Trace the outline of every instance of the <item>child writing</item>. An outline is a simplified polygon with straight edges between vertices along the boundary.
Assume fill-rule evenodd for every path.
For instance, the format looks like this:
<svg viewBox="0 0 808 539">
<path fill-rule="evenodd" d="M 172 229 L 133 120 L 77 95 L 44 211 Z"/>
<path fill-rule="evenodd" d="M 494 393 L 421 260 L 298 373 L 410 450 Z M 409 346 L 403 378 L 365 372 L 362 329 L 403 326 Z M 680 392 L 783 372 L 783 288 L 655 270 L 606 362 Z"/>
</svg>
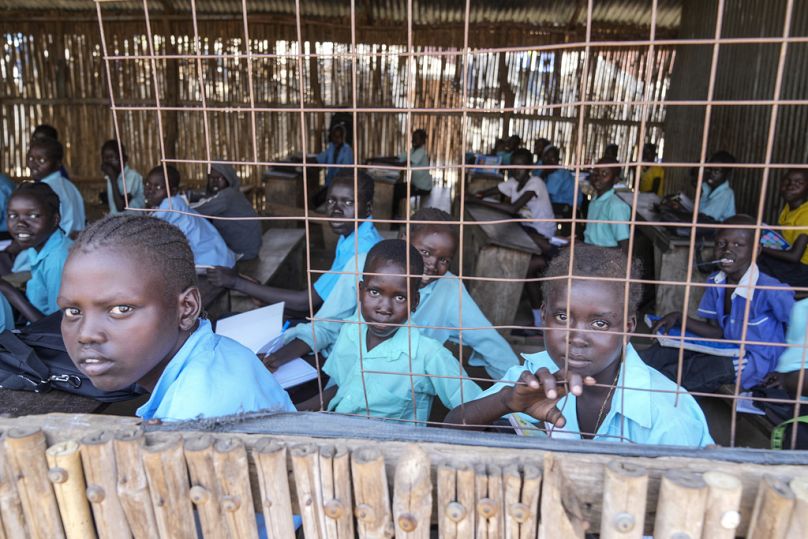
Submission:
<svg viewBox="0 0 808 539">
<path fill-rule="evenodd" d="M 542 166 L 539 175 L 545 182 L 550 200 L 557 215 L 569 218 L 572 214 L 572 209 L 575 199 L 575 179 L 569 171 L 563 168 L 557 168 L 560 162 L 560 151 L 557 146 L 550 145 L 545 148 L 541 160 Z M 579 190 L 577 198 L 577 207 L 580 208 L 583 200 L 583 194 Z"/>
<path fill-rule="evenodd" d="M 733 169 L 728 167 L 705 167 L 702 188 L 702 192 L 699 205 L 699 217 L 706 217 L 706 221 L 713 222 L 723 222 L 736 214 L 735 200 L 734 193 L 729 183 L 732 176 Z M 663 198 L 662 205 L 676 212 L 683 221 L 690 221 L 692 214 L 692 210 L 688 210 L 680 204 L 677 196 Z M 737 163 L 736 159 L 729 152 L 722 150 L 713 154 L 708 161 L 708 164 L 720 164 L 725 165 Z M 692 171 L 692 185 L 696 188 L 698 181 L 698 168 Z"/>
<path fill-rule="evenodd" d="M 358 176 L 358 195 L 354 195 L 354 177 L 352 171 L 337 176 L 328 189 L 326 204 L 327 215 L 332 218 L 347 219 L 343 221 L 328 221 L 329 226 L 339 237 L 334 260 L 329 271 L 344 271 L 345 265 L 357 251 L 361 254 L 368 252 L 370 248 L 382 239 L 371 220 L 371 216 L 374 185 L 372 178 L 362 171 Z M 340 273 L 325 273 L 320 275 L 313 284 L 311 290 L 292 290 L 262 285 L 239 276 L 236 271 L 223 268 L 215 268 L 208 271 L 208 276 L 215 285 L 235 290 L 255 298 L 267 304 L 285 302 L 285 309 L 296 314 L 303 314 L 309 312 L 309 293 L 315 309 L 320 307 L 329 296 L 340 277 Z M 355 228 L 354 218 L 366 220 Z"/>
<path fill-rule="evenodd" d="M 114 139 L 110 139 L 103 144 L 101 150 L 101 168 L 106 184 L 107 202 L 110 214 L 116 214 L 126 210 L 128 198 L 128 208 L 145 208 L 145 199 L 142 176 L 128 166 L 128 156 L 124 146 Z M 123 197 L 125 192 L 127 198 Z"/>
<path fill-rule="evenodd" d="M 416 249 L 402 240 L 384 240 L 370 249 L 363 269 L 364 275 L 359 284 L 359 300 L 360 326 L 345 323 L 322 370 L 331 377 L 329 384 L 323 393 L 323 405 L 330 411 L 423 422 L 428 420 L 434 396 L 438 396 L 447 407 L 452 408 L 477 396 L 480 392 L 479 387 L 471 381 L 456 359 L 440 343 L 421 334 L 416 327 L 406 326 L 411 311 L 418 307 L 420 276 L 424 271 L 422 259 Z M 317 396 L 301 405 L 301 409 L 319 409 L 321 399 Z"/>
<path fill-rule="evenodd" d="M 630 236 L 630 228 L 628 223 L 631 219 L 631 210 L 630 206 L 617 197 L 614 188 L 615 183 L 619 180 L 619 168 L 616 161 L 612 158 L 604 157 L 596 164 L 609 166 L 595 168 L 590 178 L 591 183 L 597 196 L 590 202 L 587 214 L 587 222 L 584 232 L 584 242 L 602 247 L 619 247 L 626 252 L 628 248 L 628 240 Z M 601 223 L 591 221 L 622 221 L 624 222 Z"/>
<path fill-rule="evenodd" d="M 794 287 L 808 287 L 808 173 L 801 169 L 788 170 L 781 183 L 780 193 L 785 204 L 778 218 L 778 225 L 782 226 L 801 227 L 796 229 L 778 231 L 789 244 L 787 249 L 781 250 L 763 247 L 758 263 L 762 271 Z"/>
<path fill-rule="evenodd" d="M 264 410 L 295 411 L 287 394 L 249 349 L 230 339 L 213 334 L 210 322 L 200 317 L 201 301 L 196 279 L 193 253 L 182 231 L 164 221 L 140 214 L 123 214 L 109 217 L 92 224 L 77 240 L 64 267 L 63 284 L 57 301 L 63 312 L 62 333 L 68 353 L 75 364 L 99 389 L 113 391 L 137 383 L 151 394 L 149 400 L 135 412 L 143 419 L 182 420 Z"/>
<path fill-rule="evenodd" d="M 85 227 L 85 208 L 83 199 L 79 191 L 73 183 L 61 174 L 60 169 L 62 165 L 63 153 L 63 146 L 54 139 L 48 137 L 32 138 L 27 155 L 27 162 L 31 177 L 35 182 L 42 182 L 49 185 L 59 198 L 60 204 L 59 212 L 61 216 L 60 226 L 68 236 L 73 237 Z"/>
<path fill-rule="evenodd" d="M 506 415 L 518 413 L 522 421 L 541 424 L 551 437 L 569 439 L 592 438 L 598 440 L 700 447 L 713 443 L 702 411 L 690 394 L 675 393 L 676 385 L 661 374 L 643 363 L 631 344 L 624 345 L 624 333 L 632 333 L 636 325 L 636 308 L 641 296 L 640 286 L 632 285 L 629 292 L 629 303 L 625 304 L 625 282 L 595 279 L 626 279 L 626 257 L 619 251 L 583 244 L 576 245 L 569 280 L 570 252 L 565 251 L 550 263 L 546 276 L 557 278 L 544 282 L 545 352 L 524 355 L 525 363 L 510 369 L 502 380 L 480 395 L 479 399 L 454 409 L 447 415 L 445 422 L 454 425 L 488 425 Z M 640 278 L 639 266 L 632 266 L 632 278 Z"/>
<path fill-rule="evenodd" d="M 163 220 L 179 228 L 185 235 L 193 251 L 196 265 L 203 266 L 218 266 L 233 267 L 236 262 L 235 256 L 227 246 L 216 228 L 200 214 L 188 206 L 187 202 L 178 193 L 180 182 L 180 174 L 174 166 L 166 165 L 165 169 L 168 175 L 168 181 L 166 182 L 163 165 L 155 167 L 148 173 L 145 185 L 145 197 L 146 207 L 154 209 L 153 216 Z M 167 182 L 169 190 L 165 189 Z"/>
<path fill-rule="evenodd" d="M 720 228 L 715 237 L 715 258 L 720 260 L 719 271 L 709 276 L 708 285 L 730 285 L 707 287 L 698 308 L 699 319 L 688 316 L 686 330 L 706 338 L 739 341 L 744 333 L 744 318 L 747 302 L 751 302 L 745 334 L 747 341 L 767 343 L 784 343 L 785 330 L 794 301 L 794 293 L 777 280 L 760 271 L 752 261 L 753 254 L 760 249 L 754 242 L 754 219 L 746 215 L 738 215 L 728 219 L 723 223 L 739 226 L 732 228 Z M 758 384 L 775 368 L 783 347 L 763 344 L 746 344 L 744 360 L 684 350 L 681 383 L 688 390 L 696 392 L 715 392 L 722 384 L 734 384 L 739 369 L 741 373 L 741 386 L 746 389 Z M 662 347 L 657 343 L 640 353 L 644 361 L 670 378 L 676 381 L 680 352 L 678 348 Z M 667 333 L 670 328 L 680 326 L 683 316 L 682 312 L 671 312 L 659 319 L 652 328 L 652 335 L 659 331 Z M 779 289 L 763 289 L 756 286 L 777 287 Z"/>
<path fill-rule="evenodd" d="M 459 244 L 459 229 L 449 214 L 436 208 L 422 208 L 413 215 L 409 228 L 409 243 L 422 255 L 424 271 L 419 290 L 420 300 L 412 317 L 412 322 L 419 327 L 422 334 L 442 343 L 449 341 L 457 343 L 462 339 L 463 346 L 472 349 L 469 365 L 484 366 L 491 377 L 498 380 L 510 366 L 518 364 L 518 359 L 505 339 L 495 330 L 469 294 L 467 290 L 449 270 Z M 331 294 L 316 314 L 314 323 L 300 324 L 285 333 L 285 346 L 265 358 L 265 362 L 272 370 L 288 361 L 316 350 L 327 356 L 338 335 L 342 324 L 325 320 L 346 320 L 356 313 L 357 284 L 358 274 L 365 265 L 367 253 L 350 259 L 344 267 L 345 274 L 341 275 Z M 406 226 L 399 232 L 402 239 L 406 233 Z"/>
<path fill-rule="evenodd" d="M 7 214 L 10 232 L 14 240 L 22 249 L 30 265 L 31 277 L 26 286 L 25 294 L 3 279 L 0 279 L 0 290 L 7 301 L 17 309 L 27 321 L 33 322 L 59 310 L 57 299 L 62 279 L 62 272 L 71 242 L 60 229 L 59 199 L 54 191 L 45 183 L 28 183 L 21 184 L 10 199 Z"/>
</svg>

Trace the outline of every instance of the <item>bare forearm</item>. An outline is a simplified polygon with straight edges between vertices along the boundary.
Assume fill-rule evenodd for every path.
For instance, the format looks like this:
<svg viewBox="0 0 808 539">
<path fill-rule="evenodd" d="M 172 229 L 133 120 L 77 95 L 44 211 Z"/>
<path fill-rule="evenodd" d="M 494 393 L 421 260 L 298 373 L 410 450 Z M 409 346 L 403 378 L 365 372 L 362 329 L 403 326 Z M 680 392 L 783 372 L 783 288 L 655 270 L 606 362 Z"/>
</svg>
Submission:
<svg viewBox="0 0 808 539">
<path fill-rule="evenodd" d="M 511 413 L 511 410 L 505 405 L 503 395 L 510 388 L 506 388 L 494 394 L 483 398 L 468 402 L 456 407 L 448 413 L 444 420 L 444 424 L 451 425 L 456 427 L 477 430 L 482 430 L 485 428 L 480 425 L 489 425 L 505 415 Z"/>
<path fill-rule="evenodd" d="M 25 318 L 31 322 L 34 322 L 44 317 L 44 315 L 30 303 L 25 295 L 19 290 L 8 284 L 3 286 L 1 290 L 3 294 L 12 306 L 20 312 Z"/>
<path fill-rule="evenodd" d="M 719 339 L 723 337 L 723 330 L 718 326 L 689 316 L 687 319 L 687 330 L 706 338 Z"/>
<path fill-rule="evenodd" d="M 271 360 L 273 363 L 282 364 L 312 352 L 312 350 L 307 343 L 299 339 L 294 339 L 272 354 L 271 355 Z"/>
<path fill-rule="evenodd" d="M 307 312 L 309 309 L 309 298 L 308 291 L 304 290 L 290 290 L 258 284 L 242 278 L 238 278 L 233 289 L 255 298 L 265 303 L 270 304 L 281 302 L 285 302 L 285 308 L 297 312 Z M 322 300 L 315 290 L 311 289 L 313 308 L 318 309 L 322 304 Z"/>
<path fill-rule="evenodd" d="M 115 205 L 117 210 L 120 211 L 124 209 L 126 205 L 126 202 L 119 188 L 117 178 L 115 179 L 110 179 L 109 181 L 111 188 L 112 200 Z"/>
<path fill-rule="evenodd" d="M 322 395 L 322 408 L 321 403 L 320 395 L 316 395 L 296 406 L 299 411 L 314 411 L 327 410 L 330 402 L 336 394 L 339 387 L 335 385 L 323 390 Z"/>
</svg>

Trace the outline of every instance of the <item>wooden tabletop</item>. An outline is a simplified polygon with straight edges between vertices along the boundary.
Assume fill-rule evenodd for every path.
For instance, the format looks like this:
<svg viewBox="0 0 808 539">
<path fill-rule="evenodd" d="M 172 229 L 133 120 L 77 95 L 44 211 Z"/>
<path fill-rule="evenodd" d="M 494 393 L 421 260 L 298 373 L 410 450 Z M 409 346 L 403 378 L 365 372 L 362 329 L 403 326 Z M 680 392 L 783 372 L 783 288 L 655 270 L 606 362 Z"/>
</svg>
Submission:
<svg viewBox="0 0 808 539">
<path fill-rule="evenodd" d="M 515 222 L 507 222 L 509 223 L 480 224 L 479 228 L 485 233 L 490 244 L 513 249 L 534 254 L 541 254 L 541 251 L 520 224 Z M 478 223 L 507 219 L 512 219 L 513 216 L 495 209 L 473 204 L 468 204 L 464 207 L 470 219 Z"/>
<path fill-rule="evenodd" d="M 639 231 L 647 236 L 664 251 L 668 251 L 676 247 L 686 247 L 690 245 L 690 237 L 679 236 L 675 232 L 677 228 L 683 228 L 675 223 L 668 225 L 652 225 L 642 224 L 636 227 Z M 659 197 L 652 193 L 640 193 L 638 199 L 638 203 L 636 211 L 637 220 L 645 222 L 659 222 L 661 219 L 660 214 L 654 210 L 654 204 L 659 203 Z M 630 191 L 621 191 L 616 193 L 618 197 L 630 206 L 632 205 L 634 193 Z"/>
</svg>

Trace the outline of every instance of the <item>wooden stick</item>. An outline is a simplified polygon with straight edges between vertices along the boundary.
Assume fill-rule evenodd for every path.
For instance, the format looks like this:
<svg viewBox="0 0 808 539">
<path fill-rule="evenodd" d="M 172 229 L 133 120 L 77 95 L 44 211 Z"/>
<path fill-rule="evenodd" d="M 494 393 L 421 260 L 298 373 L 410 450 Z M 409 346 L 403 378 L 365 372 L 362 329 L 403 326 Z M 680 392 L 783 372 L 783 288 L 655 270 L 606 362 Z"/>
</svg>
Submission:
<svg viewBox="0 0 808 539">
<path fill-rule="evenodd" d="M 48 476 L 53 485 L 67 539 L 80 539 L 96 537 L 92 516 L 86 495 L 86 486 L 83 473 L 78 443 L 74 441 L 66 441 L 47 448 L 46 457 L 49 467 Z"/>
<path fill-rule="evenodd" d="M 801 539 L 805 535 L 808 528 L 808 477 L 802 477 L 793 478 L 789 485 L 795 496 L 795 505 L 789 523 L 788 529 L 785 535 L 786 539 Z"/>
<path fill-rule="evenodd" d="M 178 434 L 164 438 L 161 442 L 143 447 L 142 459 L 149 485 L 150 495 L 160 537 L 196 539 L 196 534 L 193 513 L 190 497 L 187 471 L 183 451 L 182 437 Z"/>
<path fill-rule="evenodd" d="M 258 533 L 256 521 L 256 517 L 250 485 L 247 453 L 242 441 L 236 438 L 224 438 L 217 441 L 214 446 L 213 459 L 221 495 L 225 519 L 231 537 L 256 537 Z"/>
<path fill-rule="evenodd" d="M 751 519 L 747 533 L 747 539 L 760 539 L 767 538 L 776 539 L 785 537 L 790 521 L 790 517 L 795 504 L 795 496 L 788 484 L 779 478 L 769 475 L 764 475 L 761 479 Z"/>
<path fill-rule="evenodd" d="M 460 539 L 473 536 L 475 520 L 474 512 L 475 496 L 475 472 L 470 466 L 464 465 L 451 466 L 443 463 L 438 469 L 438 518 L 440 537 L 447 539 Z"/>
<path fill-rule="evenodd" d="M 505 511 L 505 533 L 507 537 L 511 537 L 518 538 L 520 534 L 520 519 L 515 517 L 522 516 L 525 512 L 520 510 L 522 480 L 518 465 L 514 463 L 506 466 L 503 470 L 503 476 L 504 494 L 503 498 Z"/>
<path fill-rule="evenodd" d="M 280 539 L 294 539 L 295 534 L 287 468 L 286 449 L 284 445 L 267 438 L 261 438 L 256 444 L 252 454 L 256 466 L 261 496 L 261 505 L 267 530 L 267 536 Z"/>
<path fill-rule="evenodd" d="M 327 536 L 331 538 L 346 539 L 355 537 L 352 510 L 353 505 L 351 487 L 350 464 L 350 454 L 344 447 L 322 446 L 320 450 L 320 463 L 322 490 L 322 495 L 324 502 L 325 523 Z"/>
<path fill-rule="evenodd" d="M 184 439 L 184 454 L 191 482 L 190 497 L 197 510 L 203 537 L 228 537 L 228 529 L 222 507 L 222 495 L 216 477 L 213 459 L 213 438 L 207 434 Z"/>
<path fill-rule="evenodd" d="M 100 538 L 130 538 L 131 534 L 125 515 L 117 494 L 117 479 L 115 457 L 111 434 L 107 432 L 97 432 L 81 439 L 81 456 L 84 467 L 87 484 L 86 494 L 91 504 L 97 531 Z"/>
<path fill-rule="evenodd" d="M 639 539 L 643 537 L 648 479 L 648 475 L 645 469 L 627 462 L 612 461 L 605 468 L 603 495 L 603 503 L 600 532 L 601 539 Z"/>
<path fill-rule="evenodd" d="M 654 538 L 669 539 L 678 534 L 682 537 L 696 538 L 701 537 L 707 498 L 707 487 L 701 475 L 678 471 L 671 471 L 664 475 L 661 481 L 656 518 L 654 526 Z"/>
<path fill-rule="evenodd" d="M 395 473 L 393 508 L 396 539 L 430 539 L 430 520 L 432 509 L 432 487 L 430 477 L 430 461 L 424 450 L 414 444 L 398 464 Z"/>
<path fill-rule="evenodd" d="M 721 472 L 711 471 L 702 474 L 708 489 L 707 502 L 702 536 L 719 539 L 733 539 L 736 535 L 736 530 L 740 522 L 740 515 L 739 510 L 742 493 L 742 483 L 736 476 Z"/>
<path fill-rule="evenodd" d="M 352 478 L 356 505 L 357 531 L 360 538 L 374 539 L 379 538 L 389 538 L 395 534 L 391 517 L 390 502 L 387 478 L 384 467 L 384 459 L 377 448 L 361 448 L 353 452 L 351 460 Z"/>
<path fill-rule="evenodd" d="M 295 445 L 291 450 L 291 457 L 295 480 L 298 502 L 301 512 L 305 537 L 325 537 L 325 516 L 323 504 L 319 452 L 316 446 L 312 444 Z"/>
<path fill-rule="evenodd" d="M 538 508 L 542 478 L 542 470 L 537 466 L 530 464 L 526 464 L 523 468 L 523 479 L 521 501 L 524 510 L 527 514 L 525 519 L 521 522 L 519 539 L 532 539 L 536 537 L 539 518 Z"/>
<path fill-rule="evenodd" d="M 569 514 L 562 501 L 564 497 L 563 493 L 564 483 L 562 472 L 558 463 L 553 454 L 547 453 L 544 459 L 544 478 L 542 487 L 541 506 L 541 516 L 538 535 L 539 539 L 550 539 L 558 537 L 572 537 L 583 538 L 586 525 L 577 515 L 581 513 L 579 508 L 571 508 Z"/>
<path fill-rule="evenodd" d="M 490 539 L 498 539 L 504 537 L 505 530 L 504 521 L 504 502 L 502 480 L 502 471 L 500 467 L 495 465 L 488 466 L 487 474 L 484 465 L 479 465 L 476 471 L 477 497 L 476 503 L 477 515 L 477 531 L 478 537 Z"/>
<path fill-rule="evenodd" d="M 19 495 L 9 465 L 9 460 L 7 456 L 4 443 L 0 443 L 0 520 L 2 520 L 2 531 L 5 539 L 24 539 L 29 537 L 26 528 L 25 520 Z"/>
<path fill-rule="evenodd" d="M 39 428 L 12 428 L 6 435 L 4 441 L 10 476 L 14 478 L 30 536 L 36 539 L 48 539 L 65 537 L 57 502 L 52 486 L 47 476 L 48 467 L 45 455 L 46 445 L 44 433 Z"/>
<path fill-rule="evenodd" d="M 117 492 L 120 503 L 133 535 L 137 539 L 153 537 L 157 526 L 149 491 L 148 482 L 142 460 L 142 452 L 145 441 L 144 431 L 138 427 L 116 432 L 114 436 L 113 447 L 115 454 L 117 477 Z"/>
</svg>

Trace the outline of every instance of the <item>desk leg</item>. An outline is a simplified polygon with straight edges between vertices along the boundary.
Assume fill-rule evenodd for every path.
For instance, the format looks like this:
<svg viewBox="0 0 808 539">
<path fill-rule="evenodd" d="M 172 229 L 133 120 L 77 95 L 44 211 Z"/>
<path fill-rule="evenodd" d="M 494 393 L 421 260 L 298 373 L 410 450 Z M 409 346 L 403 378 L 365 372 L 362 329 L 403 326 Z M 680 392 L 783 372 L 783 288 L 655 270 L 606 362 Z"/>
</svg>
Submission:
<svg viewBox="0 0 808 539">
<path fill-rule="evenodd" d="M 495 326 L 512 324 L 514 320 L 524 286 L 524 282 L 476 281 L 469 281 L 468 289 L 472 297 L 489 320 Z M 482 248 L 476 258 L 474 276 L 493 276 L 524 279 L 528 271 L 531 255 L 520 251 L 490 245 Z"/>
<path fill-rule="evenodd" d="M 682 311 L 684 306 L 685 286 L 688 277 L 687 268 L 689 253 L 689 249 L 684 247 L 663 251 L 655 246 L 654 253 L 657 280 L 678 282 L 682 285 L 656 285 L 655 308 L 657 314 L 662 315 L 675 311 Z M 695 314 L 704 291 L 703 287 L 695 286 L 690 286 L 688 312 L 691 316 Z M 696 270 L 694 260 L 694 271 L 690 278 L 691 282 L 699 283 L 706 279 Z"/>
</svg>

